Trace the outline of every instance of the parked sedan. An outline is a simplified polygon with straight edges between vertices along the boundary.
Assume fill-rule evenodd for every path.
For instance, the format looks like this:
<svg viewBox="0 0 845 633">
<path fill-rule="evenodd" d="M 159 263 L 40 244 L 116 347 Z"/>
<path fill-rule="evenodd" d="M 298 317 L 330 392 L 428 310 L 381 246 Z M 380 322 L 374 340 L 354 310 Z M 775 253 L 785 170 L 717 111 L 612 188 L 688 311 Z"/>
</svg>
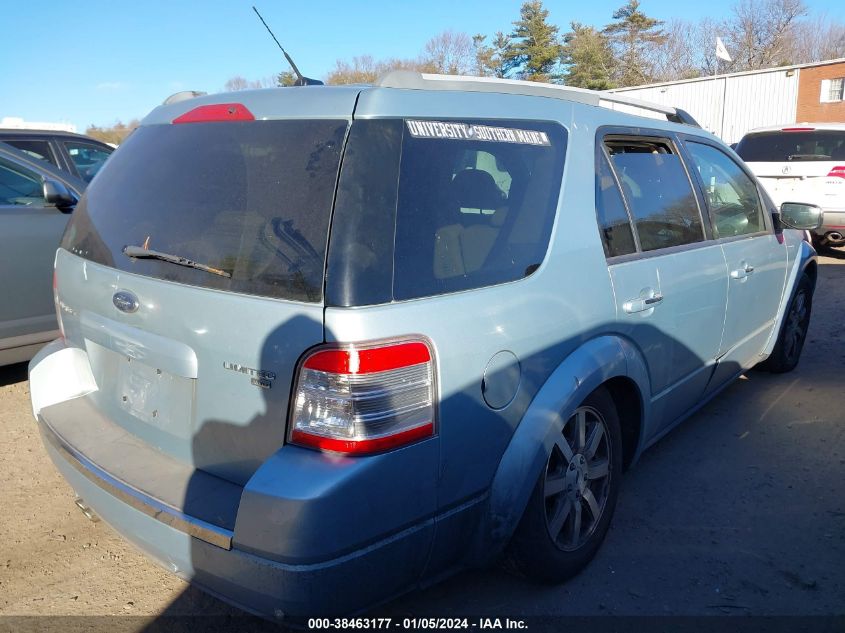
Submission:
<svg viewBox="0 0 845 633">
<path fill-rule="evenodd" d="M 44 344 L 59 335 L 50 282 L 55 252 L 70 215 L 85 187 L 85 182 L 5 143 L 0 143 L 0 295 L 3 299 L 0 303 L 0 366 L 30 359 Z"/>
<path fill-rule="evenodd" d="M 87 183 L 91 181 L 106 160 L 114 150 L 112 146 L 87 136 L 61 131 L 37 130 L 0 129 L 0 141 L 8 144 L 34 157 L 49 163 L 58 168 L 82 179 Z"/>
</svg>

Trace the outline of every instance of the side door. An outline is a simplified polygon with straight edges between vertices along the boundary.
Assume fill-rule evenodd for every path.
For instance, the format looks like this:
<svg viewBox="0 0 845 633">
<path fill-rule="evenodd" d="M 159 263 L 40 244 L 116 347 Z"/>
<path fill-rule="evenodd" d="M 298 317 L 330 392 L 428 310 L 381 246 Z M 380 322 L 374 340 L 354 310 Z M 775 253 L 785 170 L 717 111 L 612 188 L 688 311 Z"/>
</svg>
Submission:
<svg viewBox="0 0 845 633">
<path fill-rule="evenodd" d="M 54 256 L 69 216 L 45 201 L 43 191 L 44 174 L 35 165 L 16 160 L 9 154 L 0 152 L 0 272 L 0 288 L 3 298 L 0 302 L 0 349 L 37 343 L 52 337 L 57 328 L 51 285 Z"/>
<path fill-rule="evenodd" d="M 645 358 L 649 370 L 654 426 L 644 431 L 651 437 L 690 409 L 703 395 L 719 353 L 725 314 L 727 290 L 726 265 L 721 247 L 712 239 L 689 175 L 680 156 L 676 140 L 664 132 L 626 134 L 602 134 L 600 129 L 597 146 L 597 198 L 598 216 L 616 301 L 616 329 L 633 341 Z"/>
<path fill-rule="evenodd" d="M 728 154 L 715 144 L 699 138 L 687 137 L 683 142 L 690 161 L 690 171 L 694 173 L 702 190 L 713 228 L 714 237 L 724 253 L 728 268 L 728 297 L 724 333 L 719 352 L 719 366 L 709 389 L 714 389 L 741 371 L 755 365 L 774 327 L 786 280 L 787 250 L 775 234 L 771 222 L 771 215 L 767 213 L 753 177 Z"/>
</svg>

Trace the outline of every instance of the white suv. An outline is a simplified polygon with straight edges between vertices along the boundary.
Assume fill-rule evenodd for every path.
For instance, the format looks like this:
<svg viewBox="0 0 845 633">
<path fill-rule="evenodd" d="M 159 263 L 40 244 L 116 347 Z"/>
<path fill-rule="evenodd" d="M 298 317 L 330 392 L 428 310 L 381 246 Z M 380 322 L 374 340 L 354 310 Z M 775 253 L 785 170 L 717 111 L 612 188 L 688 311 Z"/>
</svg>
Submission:
<svg viewBox="0 0 845 633">
<path fill-rule="evenodd" d="M 813 233 L 813 242 L 818 247 L 845 246 L 845 123 L 826 123 L 822 124 L 797 124 L 789 126 L 773 126 L 754 129 L 744 136 L 737 146 L 736 151 L 752 170 L 777 204 L 785 202 L 802 202 L 817 205 L 825 211 L 823 225 Z"/>
</svg>

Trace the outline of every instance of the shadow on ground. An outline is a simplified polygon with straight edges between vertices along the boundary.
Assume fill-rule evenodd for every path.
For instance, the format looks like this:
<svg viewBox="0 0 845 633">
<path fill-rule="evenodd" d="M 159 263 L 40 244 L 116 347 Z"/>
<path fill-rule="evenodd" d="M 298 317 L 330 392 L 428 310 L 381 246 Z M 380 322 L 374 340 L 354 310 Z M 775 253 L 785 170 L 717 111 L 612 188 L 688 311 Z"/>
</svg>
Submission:
<svg viewBox="0 0 845 633">
<path fill-rule="evenodd" d="M 29 364 L 25 362 L 0 367 L 0 387 L 23 382 L 28 379 L 27 369 Z"/>
</svg>

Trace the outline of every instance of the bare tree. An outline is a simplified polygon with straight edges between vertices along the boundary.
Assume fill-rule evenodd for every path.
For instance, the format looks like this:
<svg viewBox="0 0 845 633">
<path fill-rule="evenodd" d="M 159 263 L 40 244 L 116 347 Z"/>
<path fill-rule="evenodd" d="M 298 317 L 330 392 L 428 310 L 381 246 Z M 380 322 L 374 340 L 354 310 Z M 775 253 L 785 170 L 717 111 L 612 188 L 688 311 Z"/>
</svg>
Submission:
<svg viewBox="0 0 845 633">
<path fill-rule="evenodd" d="M 652 57 L 655 78 L 659 81 L 669 81 L 714 74 L 717 69 L 715 54 L 716 36 L 724 36 L 729 29 L 725 22 L 717 22 L 711 18 L 706 17 L 696 22 L 689 22 L 681 20 L 673 20 L 668 23 L 664 32 L 666 39 L 664 43 L 653 50 Z"/>
<path fill-rule="evenodd" d="M 794 63 L 792 42 L 794 41 L 796 24 L 802 16 L 807 15 L 807 9 L 802 0 L 740 0 L 733 8 L 733 17 L 729 22 L 729 29 L 725 41 L 733 58 L 732 70 L 752 70 Z"/>
<path fill-rule="evenodd" d="M 236 75 L 226 81 L 222 90 L 226 92 L 231 92 L 250 89 L 257 89 L 278 86 L 276 78 L 270 77 L 254 80 L 249 80 L 240 75 Z"/>
<path fill-rule="evenodd" d="M 384 60 L 377 60 L 368 55 L 354 57 L 350 62 L 337 60 L 334 69 L 327 75 L 326 84 L 370 84 L 375 82 L 383 75 L 393 70 L 402 70 L 431 71 L 430 67 L 424 62 L 418 59 L 399 59 L 395 58 Z"/>
<path fill-rule="evenodd" d="M 794 63 L 805 63 L 845 57 L 845 23 L 833 21 L 828 15 L 821 14 L 812 19 L 800 22 L 794 26 L 792 43 Z"/>
<path fill-rule="evenodd" d="M 249 87 L 249 83 L 247 79 L 240 75 L 237 75 L 227 80 L 224 86 L 224 91 L 235 91 L 244 90 Z"/>
<path fill-rule="evenodd" d="M 472 38 L 465 33 L 447 30 L 432 38 L 426 43 L 422 56 L 423 63 L 431 66 L 436 73 L 463 75 L 472 72 L 475 59 L 475 53 Z"/>
</svg>

